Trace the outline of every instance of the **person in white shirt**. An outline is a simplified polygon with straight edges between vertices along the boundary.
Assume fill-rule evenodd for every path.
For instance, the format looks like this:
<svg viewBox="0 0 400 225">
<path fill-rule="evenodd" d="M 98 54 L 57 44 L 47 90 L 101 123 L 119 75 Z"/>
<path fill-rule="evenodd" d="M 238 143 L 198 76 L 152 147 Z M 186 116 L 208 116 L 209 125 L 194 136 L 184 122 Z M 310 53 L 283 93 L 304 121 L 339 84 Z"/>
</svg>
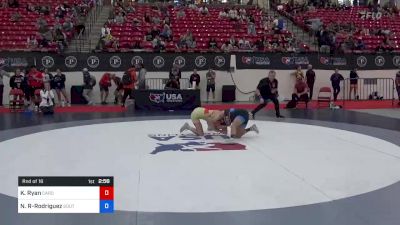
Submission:
<svg viewBox="0 0 400 225">
<path fill-rule="evenodd" d="M 111 29 L 106 25 L 108 24 L 104 24 L 104 25 L 101 29 L 101 36 L 102 38 L 106 37 L 106 36 L 111 34 Z"/>
<path fill-rule="evenodd" d="M 39 107 L 42 113 L 45 114 L 53 114 L 54 112 L 54 102 L 55 96 L 53 90 L 52 91 L 50 85 L 44 85 L 45 87 L 40 92 L 41 101 L 39 105 Z"/>
<path fill-rule="evenodd" d="M 228 14 L 224 11 L 220 11 L 219 13 L 219 17 L 220 19 L 228 17 Z"/>
<path fill-rule="evenodd" d="M 199 8 L 199 12 L 204 15 L 207 15 L 209 12 L 208 8 L 205 6 L 203 6 Z"/>
</svg>

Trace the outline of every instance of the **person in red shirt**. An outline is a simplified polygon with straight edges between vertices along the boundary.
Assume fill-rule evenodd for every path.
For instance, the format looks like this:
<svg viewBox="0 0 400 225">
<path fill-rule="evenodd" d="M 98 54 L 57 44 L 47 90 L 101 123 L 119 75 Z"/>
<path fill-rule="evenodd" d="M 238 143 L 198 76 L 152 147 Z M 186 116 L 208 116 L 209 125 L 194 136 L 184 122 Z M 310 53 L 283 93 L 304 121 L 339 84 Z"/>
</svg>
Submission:
<svg viewBox="0 0 400 225">
<path fill-rule="evenodd" d="M 44 76 L 43 72 L 38 71 L 35 66 L 32 66 L 29 71 L 27 75 L 27 81 L 28 85 L 27 92 L 27 98 L 28 102 L 32 97 L 32 100 L 35 104 L 35 108 L 37 108 L 40 101 L 40 95 L 35 95 L 35 93 L 39 93 L 37 92 L 44 88 Z"/>
<path fill-rule="evenodd" d="M 101 104 L 105 105 L 106 103 L 107 105 L 107 100 L 109 93 L 109 88 L 111 85 L 111 80 L 114 79 L 115 75 L 116 74 L 106 73 L 102 76 L 102 77 L 99 82 L 100 91 L 101 95 Z"/>
<path fill-rule="evenodd" d="M 125 102 L 128 96 L 131 96 L 132 99 L 133 90 L 137 84 L 136 68 L 133 66 L 127 71 L 125 73 L 122 78 L 122 82 L 124 91 L 124 94 L 122 100 L 122 107 L 125 107 Z"/>
<path fill-rule="evenodd" d="M 301 77 L 297 77 L 297 80 L 295 85 L 293 94 L 292 95 L 292 101 L 298 102 L 299 100 L 307 102 L 309 101 L 309 96 L 308 94 L 309 90 L 308 86 Z"/>
</svg>

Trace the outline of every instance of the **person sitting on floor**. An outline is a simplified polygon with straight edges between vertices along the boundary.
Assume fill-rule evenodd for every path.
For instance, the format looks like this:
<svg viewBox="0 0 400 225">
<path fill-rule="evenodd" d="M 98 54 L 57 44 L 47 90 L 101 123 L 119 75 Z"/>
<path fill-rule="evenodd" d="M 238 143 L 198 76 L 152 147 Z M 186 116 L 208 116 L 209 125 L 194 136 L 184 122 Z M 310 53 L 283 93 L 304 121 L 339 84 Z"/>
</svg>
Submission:
<svg viewBox="0 0 400 225">
<path fill-rule="evenodd" d="M 53 114 L 54 112 L 54 102 L 55 96 L 53 90 L 51 90 L 51 88 L 50 83 L 46 82 L 43 89 L 40 92 L 41 101 L 39 105 L 40 111 L 44 114 Z"/>
</svg>

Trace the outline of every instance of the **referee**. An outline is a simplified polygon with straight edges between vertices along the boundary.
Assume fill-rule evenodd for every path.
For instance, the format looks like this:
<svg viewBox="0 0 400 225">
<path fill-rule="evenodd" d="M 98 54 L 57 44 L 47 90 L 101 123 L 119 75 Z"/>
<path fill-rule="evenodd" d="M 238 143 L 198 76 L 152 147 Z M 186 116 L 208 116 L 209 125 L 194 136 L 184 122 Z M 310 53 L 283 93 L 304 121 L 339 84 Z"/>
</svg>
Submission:
<svg viewBox="0 0 400 225">
<path fill-rule="evenodd" d="M 278 82 L 275 78 L 276 72 L 272 70 L 268 73 L 268 77 L 266 78 L 261 79 L 258 85 L 256 90 L 256 94 L 260 97 L 260 103 L 251 113 L 252 118 L 254 119 L 257 112 L 263 108 L 268 104 L 268 100 L 271 100 L 274 104 L 277 118 L 283 118 L 285 117 L 280 114 L 279 106 L 279 102 L 277 98 L 278 96 Z"/>
</svg>

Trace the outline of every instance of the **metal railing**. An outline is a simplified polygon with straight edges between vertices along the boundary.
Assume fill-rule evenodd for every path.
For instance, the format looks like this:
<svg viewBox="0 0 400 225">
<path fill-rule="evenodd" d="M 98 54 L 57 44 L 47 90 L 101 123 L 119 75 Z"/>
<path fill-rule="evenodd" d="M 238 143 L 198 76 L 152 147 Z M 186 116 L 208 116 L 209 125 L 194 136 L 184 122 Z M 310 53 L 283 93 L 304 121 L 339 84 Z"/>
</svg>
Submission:
<svg viewBox="0 0 400 225">
<path fill-rule="evenodd" d="M 286 29 L 290 31 L 298 30 L 302 32 L 293 32 L 296 38 L 303 40 L 304 44 L 306 42 L 310 44 L 309 48 L 314 48 L 315 51 L 318 51 L 318 46 L 317 39 L 315 35 L 315 32 L 310 28 L 307 30 L 299 25 L 296 24 L 294 18 L 290 17 L 289 17 L 282 12 L 278 11 L 276 8 L 276 4 L 270 2 L 270 9 L 274 14 L 274 16 L 278 15 L 280 17 L 285 20 Z"/>
<path fill-rule="evenodd" d="M 353 100 L 392 100 L 392 106 L 394 105 L 394 101 L 395 85 L 394 79 L 390 78 L 357 78 L 357 85 L 351 84 L 351 80 L 352 79 L 348 78 L 343 81 L 343 91 L 342 95 L 343 101 L 343 106 L 346 101 Z M 356 96 L 354 96 L 354 88 L 355 90 Z"/>
<path fill-rule="evenodd" d="M 89 12 L 87 17 L 85 21 L 85 29 L 84 33 L 79 36 L 76 37 L 77 44 L 76 45 L 76 52 L 82 52 L 83 49 L 85 45 L 85 43 L 88 43 L 89 49 L 91 46 L 90 34 L 97 20 L 98 16 L 102 10 L 103 6 L 104 5 L 94 5 Z"/>
<path fill-rule="evenodd" d="M 169 79 L 167 78 L 148 78 L 144 81 L 146 82 L 146 87 L 147 89 L 158 90 L 165 89 L 165 86 Z M 185 78 L 181 78 L 180 81 L 180 89 L 187 89 L 191 86 L 190 85 L 189 79 Z"/>
</svg>

